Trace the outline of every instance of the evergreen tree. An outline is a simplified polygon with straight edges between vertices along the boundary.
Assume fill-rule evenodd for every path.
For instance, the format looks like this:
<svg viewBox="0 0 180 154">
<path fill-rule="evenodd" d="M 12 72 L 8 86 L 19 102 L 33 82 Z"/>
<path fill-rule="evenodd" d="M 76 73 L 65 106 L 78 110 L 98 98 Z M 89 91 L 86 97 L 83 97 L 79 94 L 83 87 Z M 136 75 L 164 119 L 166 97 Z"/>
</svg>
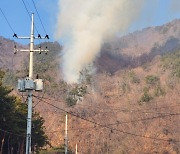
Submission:
<svg viewBox="0 0 180 154">
<path fill-rule="evenodd" d="M 12 153 L 23 154 L 25 150 L 26 134 L 26 128 L 27 108 L 27 104 L 21 102 L 18 98 L 18 97 L 10 95 L 11 90 L 8 88 L 2 85 L 2 81 L 4 74 L 4 72 L 0 70 L 0 153 L 3 154 Z M 33 151 L 37 151 L 42 147 L 49 143 L 46 135 L 45 134 L 44 129 L 45 129 L 43 125 L 44 123 L 44 119 L 38 114 L 33 111 L 32 130 L 32 149 Z"/>
</svg>

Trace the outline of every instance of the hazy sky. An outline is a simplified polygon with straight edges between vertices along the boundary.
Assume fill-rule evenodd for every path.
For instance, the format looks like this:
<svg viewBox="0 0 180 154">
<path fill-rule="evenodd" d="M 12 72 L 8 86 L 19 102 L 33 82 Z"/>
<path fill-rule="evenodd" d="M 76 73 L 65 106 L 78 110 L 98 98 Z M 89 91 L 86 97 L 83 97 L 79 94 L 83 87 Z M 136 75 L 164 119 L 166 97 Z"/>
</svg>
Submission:
<svg viewBox="0 0 180 154">
<path fill-rule="evenodd" d="M 123 34 L 125 34 L 129 32 L 132 32 L 136 30 L 140 30 L 143 28 L 150 26 L 161 25 L 172 20 L 176 18 L 180 18 L 180 0 L 146 0 L 149 1 L 142 12 L 140 17 L 130 26 L 128 31 Z M 23 0 L 1 0 L 0 6 L 6 16 L 12 27 L 15 32 L 20 36 L 28 36 L 30 33 L 30 20 L 27 13 L 22 1 Z M 34 0 L 34 2 L 35 2 L 45 28 L 51 39 L 50 41 L 54 41 L 53 37 L 54 35 L 55 28 L 58 8 L 58 0 Z M 11 30 L 0 12 L 0 35 L 5 37 L 8 38 L 13 39 L 12 34 L 13 36 L 13 32 Z M 35 12 L 35 21 L 36 27 L 39 32 L 41 35 L 45 35 L 44 31 L 41 25 L 37 15 L 34 8 L 32 4 L 32 0 L 24 0 L 30 12 Z M 24 41 L 21 43 L 29 43 L 28 41 Z M 21 42 L 21 40 L 18 41 Z"/>
</svg>

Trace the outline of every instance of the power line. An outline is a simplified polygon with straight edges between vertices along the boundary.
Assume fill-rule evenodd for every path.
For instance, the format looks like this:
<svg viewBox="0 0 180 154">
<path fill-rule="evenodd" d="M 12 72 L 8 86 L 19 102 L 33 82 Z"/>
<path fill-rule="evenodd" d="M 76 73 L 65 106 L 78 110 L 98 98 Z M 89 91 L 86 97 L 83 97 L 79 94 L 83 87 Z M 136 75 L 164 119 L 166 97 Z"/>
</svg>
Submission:
<svg viewBox="0 0 180 154">
<path fill-rule="evenodd" d="M 134 123 L 138 122 L 151 120 L 159 118 L 163 118 L 172 116 L 176 116 L 180 115 L 180 113 L 172 113 L 174 114 L 160 115 L 162 116 L 150 117 L 142 119 L 138 119 L 129 121 L 124 121 L 111 124 L 103 124 L 107 126 L 119 125 L 123 124 Z M 93 128 L 95 127 L 90 127 L 86 128 L 77 128 L 80 129 L 84 129 Z M 77 129 L 73 129 L 71 130 L 75 130 Z"/>
<path fill-rule="evenodd" d="M 83 128 L 70 129 L 68 131 L 81 130 L 83 129 L 88 130 L 86 129 L 96 128 L 94 127 L 87 127 Z M 51 131 L 45 133 L 51 134 L 52 133 L 63 132 L 59 130 L 54 130 L 56 131 Z"/>
<path fill-rule="evenodd" d="M 31 16 L 28 9 L 27 8 L 26 4 L 25 4 L 24 0 L 22 0 L 24 6 L 26 10 L 26 12 L 27 12 L 30 19 L 31 22 Z"/>
<path fill-rule="evenodd" d="M 42 26 L 45 33 L 47 35 L 45 28 L 39 14 L 36 6 L 34 2 L 34 0 L 32 0 L 33 4 L 37 14 Z"/>
<path fill-rule="evenodd" d="M 6 17 L 2 9 L 0 7 L 0 10 L 7 23 L 14 34 L 15 34 L 15 32 L 12 27 L 10 23 Z"/>
<path fill-rule="evenodd" d="M 174 113 L 172 114 L 162 115 L 154 117 L 150 117 L 142 119 L 138 119 L 130 121 L 116 122 L 118 123 L 110 124 L 106 124 L 109 125 L 116 125 L 129 123 L 133 123 L 143 121 L 153 120 L 154 119 L 167 117 L 172 116 L 176 116 L 180 115 L 180 113 Z"/>
<path fill-rule="evenodd" d="M 75 114 L 73 112 L 67 111 L 52 104 L 46 101 L 41 99 L 41 101 L 42 101 L 47 104 L 57 109 L 65 112 L 75 117 L 79 118 L 83 120 L 99 126 L 105 128 L 112 130 L 110 131 L 115 131 L 125 134 L 138 137 L 150 139 L 156 140 L 169 142 L 170 140 L 159 138 L 158 138 L 147 136 L 136 134 L 129 132 L 128 132 L 114 128 L 112 128 L 106 125 L 101 124 L 85 118 Z M 177 140 L 173 140 L 173 142 L 180 142 L 180 141 Z"/>
<path fill-rule="evenodd" d="M 24 6 L 29 17 L 29 18 L 31 22 L 31 16 L 29 11 L 24 1 L 25 0 L 22 0 Z M 35 25 L 34 26 L 36 31 L 38 35 L 40 35 Z M 39 44 L 40 43 L 41 43 L 39 39 L 38 37 Z"/>
<path fill-rule="evenodd" d="M 32 107 L 34 108 L 39 104 L 41 100 L 40 100 Z M 45 92 L 44 90 L 42 97 L 40 98 L 43 98 L 45 93 Z"/>
<path fill-rule="evenodd" d="M 137 110 L 123 109 L 112 109 L 115 113 L 116 112 L 126 112 L 135 113 L 133 112 L 143 113 L 148 114 L 146 113 L 160 114 L 168 114 L 164 112 L 153 112 L 147 111 Z M 110 112 L 106 111 L 108 112 L 104 111 L 97 111 L 100 113 L 110 113 L 113 111 L 108 111 Z M 100 108 L 103 109 L 107 109 L 112 110 L 110 109 L 112 108 Z M 81 103 L 80 105 L 79 103 L 80 107 L 84 106 L 85 106 L 87 105 L 83 105 L 81 106 Z M 93 107 L 96 108 L 94 106 L 87 106 L 88 107 Z"/>
<path fill-rule="evenodd" d="M 180 113 L 173 113 L 175 114 L 161 115 L 163 116 L 151 117 L 142 119 L 138 119 L 130 121 L 116 122 L 118 123 L 108 124 L 103 124 L 106 126 L 118 125 L 122 124 L 133 123 L 143 121 L 151 120 L 159 118 L 163 118 L 171 116 L 176 116 L 180 115 Z M 70 131 L 82 129 L 87 129 L 85 130 L 89 129 L 94 128 L 96 127 L 88 127 L 84 128 L 79 128 L 67 130 Z M 46 132 L 48 133 L 52 133 L 59 132 L 61 131 L 54 131 L 50 132 Z"/>
<path fill-rule="evenodd" d="M 131 112 L 135 112 L 138 111 L 136 112 L 141 111 L 145 111 L 155 109 L 160 109 L 164 108 L 175 107 L 180 106 L 179 102 L 178 105 L 174 105 L 164 106 L 152 108 L 144 109 L 131 110 L 127 109 L 117 108 L 111 108 L 111 106 L 107 107 L 108 108 L 97 106 L 95 107 L 103 109 L 102 108 L 104 109 L 113 110 L 115 110 L 125 112 L 129 112 L 127 111 Z M 82 106 L 94 107 L 95 106 L 89 105 L 76 104 Z M 163 113 L 158 113 L 161 114 Z"/>
<path fill-rule="evenodd" d="M 145 118 L 141 119 L 137 119 L 128 121 L 124 121 L 110 124 L 104 124 L 109 126 L 112 125 L 110 126 L 115 125 L 125 124 L 139 122 L 143 121 L 147 121 L 159 118 L 163 118 L 171 116 L 176 116 L 180 115 L 180 113 L 173 113 L 169 114 L 165 113 L 160 113 L 162 114 L 166 114 L 164 115 L 160 115 L 158 116 Z M 40 98 L 41 99 L 44 97 L 39 98 L 38 96 L 39 100 L 38 104 L 40 102 Z"/>
<path fill-rule="evenodd" d="M 166 114 L 168 113 L 156 112 L 150 112 L 147 110 L 158 109 L 167 108 L 171 107 L 175 107 L 180 106 L 180 104 L 176 105 L 168 106 L 163 106 L 154 108 L 144 109 L 131 110 L 129 109 L 115 108 L 110 108 L 100 107 L 96 106 L 96 108 L 105 109 L 111 110 L 115 110 L 119 112 L 134 112 L 149 113 L 162 114 Z M 59 100 L 47 98 L 45 97 L 42 98 L 48 100 L 52 101 L 59 102 Z M 91 107 L 95 107 L 90 105 L 85 105 L 78 104 L 76 105 Z M 37 96 L 33 95 L 36 97 L 39 97 Z"/>
<path fill-rule="evenodd" d="M 143 113 L 149 113 L 162 114 L 158 116 L 145 118 L 143 119 L 138 119 L 129 121 L 125 121 L 111 124 L 106 124 L 109 125 L 116 125 L 128 123 L 133 123 L 143 121 L 153 120 L 154 119 L 167 117 L 171 116 L 175 116 L 180 115 L 180 113 L 171 113 L 173 114 L 163 113 L 149 112 L 140 112 Z M 133 110 L 121 110 L 124 112 L 134 112 Z M 43 95 L 39 100 L 38 104 L 40 101 L 40 99 L 44 98 L 43 97 Z M 135 111 L 135 112 L 139 112 L 140 111 Z M 34 97 L 38 97 L 38 98 L 40 97 L 36 96 Z M 163 114 L 164 114 L 166 115 L 161 115 Z M 102 113 L 104 113 L 103 111 Z M 105 113 L 107 113 L 106 111 Z M 109 111 L 108 113 L 110 113 Z"/>
</svg>

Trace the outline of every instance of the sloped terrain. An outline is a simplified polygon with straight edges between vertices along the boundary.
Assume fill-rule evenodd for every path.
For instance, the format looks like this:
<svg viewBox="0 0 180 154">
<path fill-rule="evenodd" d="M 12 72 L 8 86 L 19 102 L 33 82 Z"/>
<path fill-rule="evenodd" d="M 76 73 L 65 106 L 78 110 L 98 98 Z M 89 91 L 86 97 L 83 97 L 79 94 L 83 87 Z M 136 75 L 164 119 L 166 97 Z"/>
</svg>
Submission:
<svg viewBox="0 0 180 154">
<path fill-rule="evenodd" d="M 73 149 L 77 143 L 79 146 L 79 151 L 82 153 L 157 153 L 179 153 L 179 142 L 180 137 L 179 126 L 179 110 L 180 112 L 179 103 L 180 90 L 179 78 L 172 75 L 172 69 L 164 69 L 164 61 L 160 58 L 153 60 L 153 65 L 150 63 L 143 67 L 139 67 L 132 69 L 128 69 L 117 72 L 117 74 L 113 76 L 109 76 L 108 74 L 98 74 L 92 78 L 92 84 L 89 88 L 88 93 L 83 100 L 78 102 L 74 107 L 67 108 L 57 101 L 52 102 L 45 99 L 45 100 L 54 104 L 60 108 L 64 108 L 73 114 L 69 114 L 68 126 L 69 144 Z M 47 118 L 47 130 L 51 137 L 53 145 L 63 144 L 64 120 L 64 113 L 55 108 L 52 108 L 52 113 L 47 116 L 47 112 L 45 113 Z M 57 141 L 61 141 L 58 144 Z"/>
<path fill-rule="evenodd" d="M 26 57 L 28 53 L 27 54 L 25 53 L 18 52 L 18 55 L 14 54 L 14 46 L 18 47 L 16 48 L 18 49 L 22 49 L 26 47 L 27 46 L 25 46 L 18 44 L 11 40 L 4 38 L 0 36 L 0 68 L 7 69 L 5 70 L 11 69 L 9 70 L 14 70 L 18 69 L 22 67 L 23 63 L 22 63 L 24 58 Z"/>
<path fill-rule="evenodd" d="M 144 29 L 141 31 L 137 31 L 126 36 L 124 36 L 120 38 L 114 38 L 111 42 L 105 43 L 103 47 L 102 48 L 102 53 L 98 61 L 98 65 L 101 71 L 104 70 L 111 73 L 115 73 L 115 72 L 123 67 L 136 67 L 141 65 L 151 60 L 157 55 L 161 55 L 168 52 L 177 50 L 179 48 L 180 44 L 180 20 L 175 20 L 162 26 L 155 27 L 151 27 Z"/>
<path fill-rule="evenodd" d="M 39 75 L 39 77 L 45 79 L 44 93 L 34 93 L 34 110 L 39 111 L 45 120 L 46 133 L 48 134 L 52 146 L 59 147 L 64 144 L 64 123 L 65 115 L 64 111 L 68 111 L 68 130 L 69 146 L 73 152 L 77 143 L 79 153 L 97 154 L 102 153 L 173 153 L 175 154 L 180 152 L 180 131 L 179 127 L 180 117 L 179 99 L 180 93 L 180 52 L 180 46 L 179 42 L 180 38 L 180 21 L 176 20 L 165 25 L 157 27 L 151 27 L 128 35 L 121 38 L 115 38 L 111 42 L 105 43 L 102 48 L 101 55 L 96 59 L 95 64 L 98 69 L 96 73 L 90 76 L 90 82 L 87 83 L 87 88 L 82 97 L 70 107 L 67 105 L 66 98 L 71 92 L 73 85 L 69 85 L 63 81 L 59 66 L 59 62 L 61 59 L 61 52 L 62 48 L 57 42 L 41 44 L 48 47 L 50 52 L 47 56 L 35 54 L 35 62 L 34 73 Z M 9 62 L 11 58 L 10 52 L 13 48 L 13 42 L 6 39 L 2 38 L 0 52 L 6 58 L 2 58 L 0 66 L 5 69 L 11 69 Z M 13 74 L 6 74 L 5 84 L 9 84 L 13 76 L 13 84 L 18 77 L 22 77 L 26 75 L 28 70 L 28 64 L 26 60 L 22 67 L 20 67 L 21 60 L 19 59 L 13 64 L 17 67 Z"/>
</svg>

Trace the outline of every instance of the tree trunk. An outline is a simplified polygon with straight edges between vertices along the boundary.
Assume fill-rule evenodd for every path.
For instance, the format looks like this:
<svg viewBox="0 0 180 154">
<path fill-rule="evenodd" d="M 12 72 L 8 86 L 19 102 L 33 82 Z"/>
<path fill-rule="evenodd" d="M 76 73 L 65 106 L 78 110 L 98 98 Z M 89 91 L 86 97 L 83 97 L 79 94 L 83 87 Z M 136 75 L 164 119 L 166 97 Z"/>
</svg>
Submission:
<svg viewBox="0 0 180 154">
<path fill-rule="evenodd" d="M 20 154 L 24 154 L 24 138 L 21 143 L 20 150 Z"/>
<path fill-rule="evenodd" d="M 0 154 L 2 154 L 3 150 L 3 148 L 5 137 L 5 133 L 4 136 L 1 142 L 1 149 Z"/>
</svg>

